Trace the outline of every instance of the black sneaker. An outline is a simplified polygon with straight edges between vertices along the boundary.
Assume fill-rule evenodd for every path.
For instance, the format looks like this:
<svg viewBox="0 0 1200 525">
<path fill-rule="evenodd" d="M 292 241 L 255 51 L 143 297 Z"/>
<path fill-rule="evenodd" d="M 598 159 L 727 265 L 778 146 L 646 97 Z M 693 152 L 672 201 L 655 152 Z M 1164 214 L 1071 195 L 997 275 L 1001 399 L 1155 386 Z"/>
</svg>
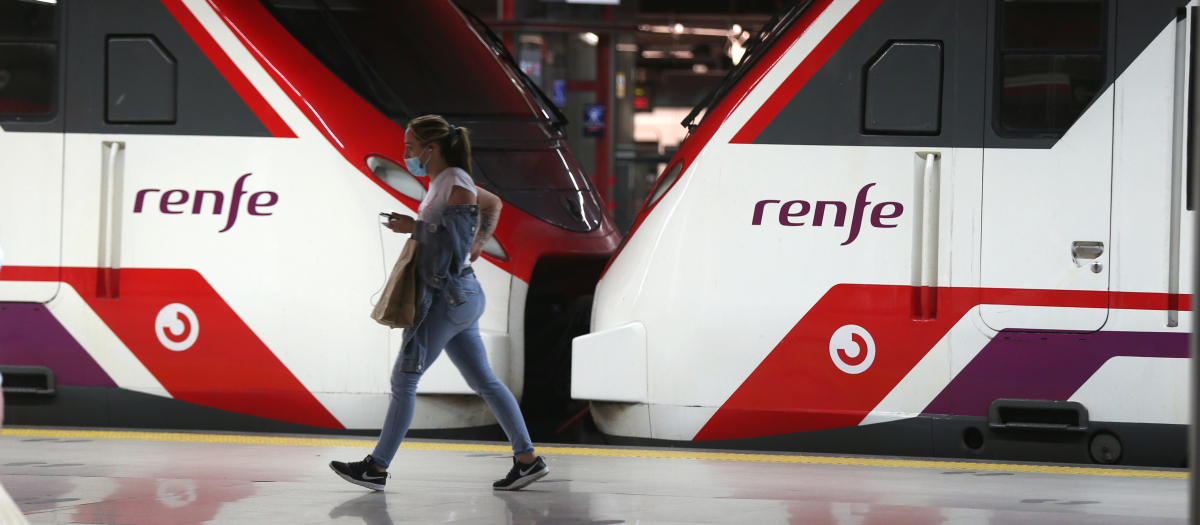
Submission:
<svg viewBox="0 0 1200 525">
<path fill-rule="evenodd" d="M 373 467 L 375 463 L 369 454 L 363 461 L 347 463 L 331 461 L 329 465 L 331 469 L 348 482 L 374 490 L 381 491 L 385 489 L 386 480 L 390 475 L 386 472 L 378 472 Z"/>
<path fill-rule="evenodd" d="M 514 465 L 508 474 L 504 479 L 494 482 L 493 487 L 496 490 L 518 490 L 523 488 L 547 475 L 550 470 L 543 460 L 542 456 L 538 456 L 532 464 L 522 464 L 513 459 Z"/>
</svg>

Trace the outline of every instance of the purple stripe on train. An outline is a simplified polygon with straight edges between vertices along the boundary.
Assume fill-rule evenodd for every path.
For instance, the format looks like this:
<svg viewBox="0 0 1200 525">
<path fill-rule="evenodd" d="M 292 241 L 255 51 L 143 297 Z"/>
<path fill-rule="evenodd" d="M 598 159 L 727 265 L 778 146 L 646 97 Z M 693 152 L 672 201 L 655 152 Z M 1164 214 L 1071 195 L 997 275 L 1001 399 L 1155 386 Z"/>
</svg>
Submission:
<svg viewBox="0 0 1200 525">
<path fill-rule="evenodd" d="M 80 386 L 118 386 L 111 378 L 48 310 L 45 305 L 37 303 L 0 303 L 0 365 L 17 366 L 46 366 L 55 373 L 57 384 Z"/>
<path fill-rule="evenodd" d="M 922 413 L 970 416 L 987 416 L 990 404 L 997 399 L 1067 400 L 1109 359 L 1120 356 L 1168 358 L 1189 358 L 1189 333 L 1121 332 L 1070 333 L 1054 332 L 1031 333 L 1005 330 L 999 333 L 980 352 L 925 409 Z"/>
</svg>

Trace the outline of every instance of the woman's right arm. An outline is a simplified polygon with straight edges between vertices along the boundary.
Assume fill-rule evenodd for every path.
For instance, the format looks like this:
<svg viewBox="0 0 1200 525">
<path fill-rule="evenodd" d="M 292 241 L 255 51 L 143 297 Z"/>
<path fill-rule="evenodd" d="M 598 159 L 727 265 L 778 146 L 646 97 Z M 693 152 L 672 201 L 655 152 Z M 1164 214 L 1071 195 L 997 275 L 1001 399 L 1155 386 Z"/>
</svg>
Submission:
<svg viewBox="0 0 1200 525">
<path fill-rule="evenodd" d="M 470 251 L 471 262 L 477 260 L 488 242 L 491 238 L 498 222 L 503 203 L 500 198 L 484 189 L 477 188 L 480 209 L 478 230 Z"/>
</svg>

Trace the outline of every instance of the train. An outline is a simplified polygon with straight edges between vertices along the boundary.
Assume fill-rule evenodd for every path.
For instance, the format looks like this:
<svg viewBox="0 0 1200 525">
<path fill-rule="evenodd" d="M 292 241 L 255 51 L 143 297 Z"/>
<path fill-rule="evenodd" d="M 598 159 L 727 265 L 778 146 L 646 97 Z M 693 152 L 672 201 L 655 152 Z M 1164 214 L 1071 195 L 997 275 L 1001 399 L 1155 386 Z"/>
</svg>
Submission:
<svg viewBox="0 0 1200 525">
<path fill-rule="evenodd" d="M 577 296 L 589 293 L 621 236 L 567 142 L 562 113 L 519 69 L 491 30 L 450 1 L 394 2 L 379 0 L 67 0 L 35 2 L 0 0 L 0 236 L 7 257 L 0 273 L 0 360 L 10 424 L 369 433 L 382 426 L 401 334 L 374 322 L 368 315 L 407 236 L 385 233 L 377 215 L 393 211 L 414 215 L 428 184 L 404 170 L 404 125 L 417 115 L 438 114 L 473 132 L 475 181 L 506 202 L 493 240 L 473 267 L 489 299 L 480 325 L 493 369 L 519 399 L 545 372 L 546 360 L 525 358 L 535 338 L 552 341 Z M 420 387 L 414 434 L 471 436 L 498 432 L 494 419 L 447 359 L 432 365 Z"/>
<path fill-rule="evenodd" d="M 762 29 L 743 60 L 683 124 L 690 129 L 596 286 L 590 332 L 573 340 L 571 396 L 590 402 L 593 418 L 609 443 L 1168 467 L 1185 467 L 1190 400 L 1188 366 L 1195 245 L 1196 174 L 1200 167 L 1199 8 L 1183 0 L 806 0 L 790 3 Z"/>
</svg>

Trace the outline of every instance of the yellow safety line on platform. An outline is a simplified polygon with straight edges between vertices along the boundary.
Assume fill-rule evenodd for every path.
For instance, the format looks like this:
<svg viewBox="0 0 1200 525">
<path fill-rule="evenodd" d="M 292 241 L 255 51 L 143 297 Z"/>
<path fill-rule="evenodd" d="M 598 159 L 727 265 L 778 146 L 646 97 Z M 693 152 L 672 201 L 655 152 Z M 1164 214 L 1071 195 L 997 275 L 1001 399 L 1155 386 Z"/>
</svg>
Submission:
<svg viewBox="0 0 1200 525">
<path fill-rule="evenodd" d="M 549 455 L 705 460 L 883 467 L 893 467 L 1006 472 L 1186 479 L 1189 473 L 1180 471 L 1148 470 L 1021 464 L 978 463 L 951 461 L 923 460 L 743 453 L 702 452 L 683 449 L 626 449 L 555 446 L 540 446 L 539 452 Z M 33 429 L 9 429 L 0 430 L 0 435 L 18 437 L 73 438 L 271 445 L 374 448 L 374 440 L 186 433 L 124 431 Z M 407 450 L 510 453 L 512 448 L 502 445 L 487 445 L 449 442 L 419 442 L 407 441 L 399 448 Z"/>
</svg>

